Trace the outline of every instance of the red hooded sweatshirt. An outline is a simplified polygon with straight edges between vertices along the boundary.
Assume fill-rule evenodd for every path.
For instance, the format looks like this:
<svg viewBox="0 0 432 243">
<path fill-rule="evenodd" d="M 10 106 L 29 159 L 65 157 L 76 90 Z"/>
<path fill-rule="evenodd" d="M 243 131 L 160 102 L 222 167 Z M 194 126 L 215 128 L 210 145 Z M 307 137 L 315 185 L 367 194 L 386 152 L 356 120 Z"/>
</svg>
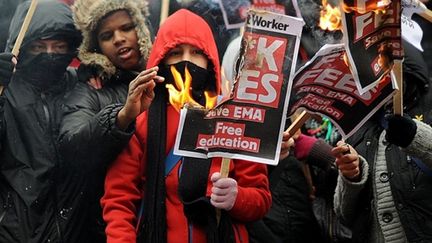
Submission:
<svg viewBox="0 0 432 243">
<path fill-rule="evenodd" d="M 137 206 L 143 193 L 141 185 L 145 183 L 147 127 L 147 113 L 145 112 L 136 119 L 136 131 L 129 144 L 118 157 L 108 171 L 105 182 L 105 194 L 101 200 L 104 219 L 107 223 L 106 231 L 108 243 L 136 243 Z M 271 206 L 271 195 L 268 187 L 267 170 L 265 165 L 241 160 L 235 160 L 231 162 L 229 176 L 235 179 L 238 185 L 238 193 L 235 204 L 229 213 L 232 219 L 236 242 L 249 243 L 247 231 L 243 223 L 257 220 L 263 217 Z M 219 62 L 216 45 L 210 28 L 202 18 L 192 12 L 183 9 L 178 11 L 169 17 L 160 28 L 148 61 L 147 67 L 157 66 L 169 50 L 180 44 L 190 44 L 202 49 L 214 67 L 218 90 L 220 90 L 220 73 Z M 191 236 L 194 243 L 206 243 L 206 232 L 193 224 L 190 232 L 187 219 L 183 211 L 183 206 L 178 194 L 180 160 L 166 177 L 166 205 L 167 239 L 169 243 L 188 243 Z M 170 104 L 167 109 L 167 142 L 166 153 L 168 154 L 174 144 L 179 120 L 179 114 Z M 212 162 L 208 177 L 207 196 L 211 195 L 212 184 L 210 178 L 213 173 L 220 171 L 221 158 L 214 158 Z"/>
</svg>

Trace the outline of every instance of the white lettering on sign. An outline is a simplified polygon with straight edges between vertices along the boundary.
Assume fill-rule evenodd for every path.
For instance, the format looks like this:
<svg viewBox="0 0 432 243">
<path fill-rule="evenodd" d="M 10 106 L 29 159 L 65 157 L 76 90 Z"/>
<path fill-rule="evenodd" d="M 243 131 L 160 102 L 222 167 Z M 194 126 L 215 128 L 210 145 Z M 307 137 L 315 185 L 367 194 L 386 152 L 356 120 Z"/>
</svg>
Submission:
<svg viewBox="0 0 432 243">
<path fill-rule="evenodd" d="M 257 50 L 258 54 L 262 54 L 267 63 L 270 70 L 276 72 L 278 72 L 274 57 L 274 53 L 278 48 L 282 46 L 283 42 L 284 41 L 277 40 L 273 41 L 268 47 L 266 47 L 267 43 L 267 39 L 262 37 L 258 39 L 258 41 Z"/>
<path fill-rule="evenodd" d="M 225 134 L 238 136 L 242 136 L 243 132 L 242 128 L 238 127 L 228 126 L 230 125 L 224 125 L 226 124 L 221 122 L 216 124 L 216 129 L 215 134 Z"/>
<path fill-rule="evenodd" d="M 400 5 L 395 2 L 396 6 L 396 10 L 392 8 L 388 8 L 385 12 L 382 11 L 378 13 L 371 11 L 361 15 L 354 16 L 355 20 L 354 19 L 355 25 L 354 27 L 355 31 L 355 40 L 358 40 L 372 33 L 373 32 L 377 31 L 378 28 L 387 25 L 391 25 L 399 22 L 400 16 Z"/>
<path fill-rule="evenodd" d="M 263 110 L 261 109 L 256 109 L 252 107 L 241 107 L 239 106 L 234 108 L 234 118 L 240 119 L 244 119 L 262 122 L 263 120 Z"/>
</svg>

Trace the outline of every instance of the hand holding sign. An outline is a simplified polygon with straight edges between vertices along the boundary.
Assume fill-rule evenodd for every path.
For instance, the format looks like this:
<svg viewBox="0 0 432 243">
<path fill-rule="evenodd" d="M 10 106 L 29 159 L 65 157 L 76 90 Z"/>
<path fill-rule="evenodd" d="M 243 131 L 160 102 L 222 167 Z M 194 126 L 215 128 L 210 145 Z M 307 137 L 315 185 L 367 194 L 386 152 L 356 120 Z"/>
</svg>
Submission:
<svg viewBox="0 0 432 243">
<path fill-rule="evenodd" d="M 216 172 L 212 174 L 211 179 L 213 186 L 211 190 L 210 202 L 215 208 L 222 209 L 229 211 L 234 205 L 237 197 L 238 192 L 238 188 L 237 181 L 232 178 L 224 177 L 223 178 L 220 172 Z"/>
<path fill-rule="evenodd" d="M 359 157 L 356 151 L 348 144 L 342 141 L 339 141 L 336 147 L 332 149 L 332 153 L 336 158 L 335 162 L 342 175 L 348 179 L 352 181 L 358 181 L 360 177 L 360 166 Z"/>
<path fill-rule="evenodd" d="M 18 56 L 20 48 L 26 32 L 27 32 L 28 27 L 32 18 L 37 5 L 37 0 L 32 0 L 28 11 L 25 17 L 24 21 L 22 25 L 19 33 L 15 42 L 13 49 L 12 48 L 12 53 L 14 56 Z M 0 86 L 0 94 L 4 93 L 3 92 L 4 87 L 2 86 Z"/>
<path fill-rule="evenodd" d="M 219 157 L 233 159 L 240 159 L 274 165 L 278 163 L 282 144 L 282 140 L 289 98 L 287 94 L 290 83 L 290 77 L 294 74 L 296 56 L 299 46 L 299 38 L 304 24 L 302 20 L 288 16 L 250 10 L 240 52 L 240 69 L 230 98 L 211 110 L 197 109 L 190 107 L 181 109 L 180 122 L 176 139 L 174 153 L 180 155 L 203 158 Z M 283 151 L 285 157 L 287 151 Z"/>
<path fill-rule="evenodd" d="M 16 64 L 16 59 L 12 53 L 0 53 L 0 85 L 6 87 L 10 81 L 11 78 Z"/>
</svg>

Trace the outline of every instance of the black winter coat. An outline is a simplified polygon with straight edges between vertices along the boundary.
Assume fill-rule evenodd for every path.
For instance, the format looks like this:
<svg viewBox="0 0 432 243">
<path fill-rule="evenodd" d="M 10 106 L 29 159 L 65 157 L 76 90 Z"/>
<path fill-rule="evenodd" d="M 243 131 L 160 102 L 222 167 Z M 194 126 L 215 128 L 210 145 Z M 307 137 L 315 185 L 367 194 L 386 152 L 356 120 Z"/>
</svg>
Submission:
<svg viewBox="0 0 432 243">
<path fill-rule="evenodd" d="M 277 167 L 269 167 L 269 177 L 273 203 L 270 210 L 263 219 L 247 225 L 251 243 L 262 243 L 266 242 L 279 243 L 309 243 L 318 242 L 319 233 L 319 229 L 312 211 L 312 205 L 309 197 L 310 193 L 309 188 L 300 163 L 292 154 L 278 163 Z"/>
<path fill-rule="evenodd" d="M 84 203 L 82 204 L 83 193 L 86 181 L 81 180 L 83 173 L 77 166 L 63 163 L 57 147 L 57 141 L 65 95 L 75 86 L 77 80 L 75 71 L 71 70 L 59 75 L 59 80 L 47 84 L 47 80 L 40 80 L 30 79 L 19 70 L 17 65 L 17 70 L 0 99 L 0 242 L 15 243 L 66 242 L 83 242 L 81 236 L 85 219 Z M 34 40 L 55 35 L 73 39 L 67 40 L 71 47 L 78 45 L 80 34 L 74 27 L 71 11 L 67 6 L 56 1 L 41 0 L 39 3 L 23 42 L 21 50 Z M 29 1 L 18 7 L 17 11 L 11 23 L 10 34 L 8 42 L 7 51 L 11 51 L 29 5 Z"/>
<path fill-rule="evenodd" d="M 63 238 L 75 239 L 70 242 L 76 242 L 83 218 L 80 211 L 82 206 L 80 201 L 82 184 L 79 180 L 79 171 L 75 173 L 79 168 L 74 168 L 62 163 L 58 151 L 56 142 L 62 111 L 63 99 L 66 92 L 71 89 L 76 79 L 71 73 L 67 73 L 65 79 L 59 83 L 60 87 L 55 87 L 49 90 L 42 90 L 23 80 L 19 76 L 15 76 L 0 98 L 1 135 L 0 166 L 0 205 L 4 205 L 0 209 L 0 242 L 10 242 L 31 243 L 52 241 L 59 242 L 61 233 Z"/>
<path fill-rule="evenodd" d="M 89 173 L 86 179 L 89 183 L 87 189 L 89 196 L 86 200 L 89 205 L 87 228 L 90 232 L 89 236 L 89 243 L 106 242 L 105 231 L 105 224 L 102 218 L 102 211 L 99 201 L 104 192 L 104 181 L 107 167 L 116 157 L 128 143 L 134 131 L 134 123 L 125 131 L 120 130 L 116 125 L 116 117 L 126 100 L 129 82 L 134 79 L 136 75 L 126 72 L 121 72 L 105 83 L 102 89 L 95 89 L 82 80 L 76 86 L 66 99 L 63 120 L 60 131 L 60 150 L 67 163 L 76 164 Z"/>
<path fill-rule="evenodd" d="M 395 203 L 402 224 L 409 242 L 432 242 L 432 176 L 425 174 L 399 147 L 389 144 L 386 149 L 386 158 L 388 169 L 387 173 Z M 378 137 L 381 133 L 383 129 L 377 122 L 371 121 L 364 125 L 357 133 L 347 141 L 353 146 L 359 154 L 363 155 L 369 164 L 369 174 L 372 174 L 378 143 Z M 358 207 L 356 210 L 355 222 L 353 222 L 353 240 L 360 243 L 366 242 L 369 237 L 368 227 L 364 227 L 364 225 L 370 225 L 374 216 L 371 208 L 373 197 L 371 179 L 368 179 L 366 186 L 359 198 Z"/>
</svg>

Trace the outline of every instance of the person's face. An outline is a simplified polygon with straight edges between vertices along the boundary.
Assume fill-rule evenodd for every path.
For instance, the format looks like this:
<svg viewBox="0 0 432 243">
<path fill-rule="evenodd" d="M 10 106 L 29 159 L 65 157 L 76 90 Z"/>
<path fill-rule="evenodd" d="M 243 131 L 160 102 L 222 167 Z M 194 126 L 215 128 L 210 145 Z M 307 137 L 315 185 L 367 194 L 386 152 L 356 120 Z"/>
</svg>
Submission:
<svg viewBox="0 0 432 243">
<path fill-rule="evenodd" d="M 67 42 L 63 40 L 38 40 L 31 42 L 28 48 L 28 52 L 33 55 L 37 55 L 43 53 L 65 54 L 69 51 L 69 47 Z"/>
<path fill-rule="evenodd" d="M 97 40 L 102 53 L 118 68 L 129 70 L 139 70 L 142 68 L 140 63 L 141 55 L 139 50 L 138 39 L 134 24 L 129 14 L 124 9 L 113 13 L 103 19 L 97 31 Z"/>
<path fill-rule="evenodd" d="M 164 64 L 170 65 L 173 64 L 183 61 L 189 61 L 202 68 L 207 69 L 208 65 L 208 59 L 204 52 L 200 49 L 194 46 L 187 44 L 180 44 L 169 51 L 166 55 L 164 60 Z"/>
</svg>

